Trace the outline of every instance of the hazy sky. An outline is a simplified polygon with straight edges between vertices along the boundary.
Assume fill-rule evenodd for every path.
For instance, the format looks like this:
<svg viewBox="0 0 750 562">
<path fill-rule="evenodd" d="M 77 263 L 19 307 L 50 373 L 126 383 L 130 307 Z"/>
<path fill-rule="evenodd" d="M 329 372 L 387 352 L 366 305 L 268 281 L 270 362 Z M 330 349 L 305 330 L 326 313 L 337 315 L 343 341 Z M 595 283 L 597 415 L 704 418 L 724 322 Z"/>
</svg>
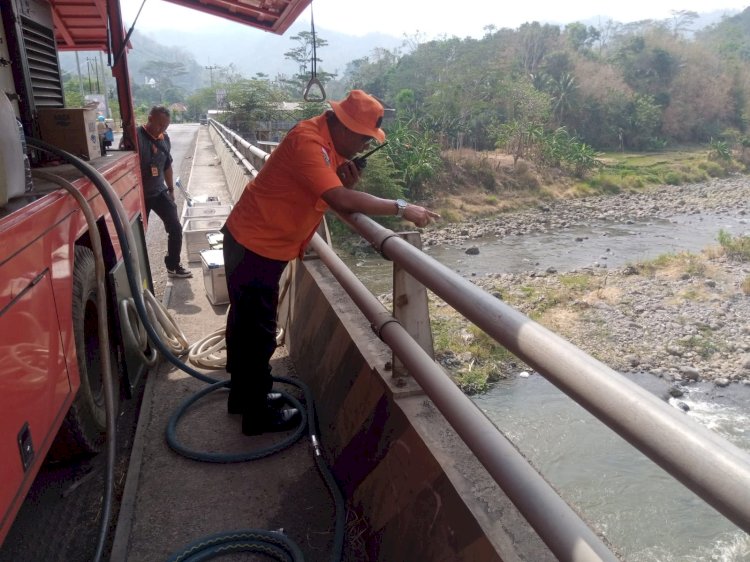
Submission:
<svg viewBox="0 0 750 562">
<path fill-rule="evenodd" d="M 566 23 L 602 16 L 602 21 L 612 19 L 623 23 L 645 19 L 668 19 L 673 11 L 682 10 L 705 12 L 720 10 L 741 11 L 750 4 L 750 0 L 624 0 L 604 2 L 600 0 L 575 0 L 568 2 L 557 0 L 524 0 L 509 2 L 501 0 L 483 0 L 464 3 L 454 0 L 370 0 L 366 2 L 354 0 L 314 0 L 313 5 L 316 27 L 360 36 L 370 32 L 380 32 L 399 37 L 405 34 L 412 35 L 418 31 L 428 37 L 447 35 L 482 37 L 485 25 L 492 24 L 497 27 L 515 28 L 527 21 Z M 230 25 L 222 20 L 160 0 L 147 0 L 136 27 L 143 31 L 155 31 L 166 28 L 189 30 Z M 120 0 L 126 25 L 131 25 L 143 0 Z M 309 8 L 297 21 L 310 22 Z"/>
</svg>

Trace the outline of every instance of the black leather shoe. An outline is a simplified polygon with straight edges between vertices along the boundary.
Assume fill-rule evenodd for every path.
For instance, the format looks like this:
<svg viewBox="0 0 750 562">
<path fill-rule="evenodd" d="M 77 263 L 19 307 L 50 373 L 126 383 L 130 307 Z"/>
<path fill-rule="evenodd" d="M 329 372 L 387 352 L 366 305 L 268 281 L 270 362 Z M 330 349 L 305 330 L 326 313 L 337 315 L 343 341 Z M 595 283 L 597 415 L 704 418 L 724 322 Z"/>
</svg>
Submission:
<svg viewBox="0 0 750 562">
<path fill-rule="evenodd" d="M 266 398 L 266 402 L 269 407 L 275 409 L 281 409 L 286 402 L 283 395 L 279 392 L 269 392 Z M 243 410 L 242 403 L 239 399 L 235 399 L 230 391 L 227 403 L 227 408 L 230 415 L 242 414 Z"/>
<path fill-rule="evenodd" d="M 251 415 L 247 414 L 243 415 L 242 422 L 242 434 L 250 436 L 266 433 L 288 431 L 293 429 L 300 425 L 301 421 L 301 413 L 295 408 L 289 408 L 278 410 L 268 408 L 262 415 L 258 416 L 257 414 Z"/>
</svg>

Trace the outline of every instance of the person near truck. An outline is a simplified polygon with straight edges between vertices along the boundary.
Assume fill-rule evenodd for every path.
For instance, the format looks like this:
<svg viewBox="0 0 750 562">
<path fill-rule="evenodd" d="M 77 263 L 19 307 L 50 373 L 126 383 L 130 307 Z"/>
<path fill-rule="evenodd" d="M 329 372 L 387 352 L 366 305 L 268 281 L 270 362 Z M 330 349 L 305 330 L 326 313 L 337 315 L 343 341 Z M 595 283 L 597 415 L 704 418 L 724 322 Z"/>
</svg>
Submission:
<svg viewBox="0 0 750 562">
<path fill-rule="evenodd" d="M 296 409 L 285 407 L 279 393 L 271 392 L 273 382 L 269 362 L 276 347 L 276 313 L 281 275 L 288 262 L 301 256 L 328 208 L 343 214 L 359 212 L 375 215 L 398 215 L 422 228 L 439 215 L 425 208 L 398 200 L 385 199 L 352 189 L 359 180 L 361 171 L 351 159 L 374 141 L 381 143 L 386 139 L 381 127 L 384 111 L 383 106 L 373 97 L 361 90 L 352 90 L 342 102 L 330 102 L 331 109 L 316 117 L 300 122 L 290 130 L 257 175 L 245 188 L 225 223 L 223 249 L 230 304 L 226 324 L 227 368 L 231 378 L 228 405 L 229 414 L 242 414 L 242 433 L 248 435 L 289 430 L 298 425 L 300 413 Z"/>
<path fill-rule="evenodd" d="M 166 130 L 170 123 L 170 111 L 162 106 L 154 106 L 150 110 L 146 124 L 138 127 L 137 132 L 140 160 L 140 164 L 147 218 L 152 210 L 159 216 L 163 223 L 167 234 L 167 253 L 164 260 L 168 276 L 172 278 L 191 278 L 193 273 L 181 265 L 180 258 L 182 247 L 182 227 L 179 219 L 174 196 L 174 179 L 172 165 L 171 142 Z"/>
<path fill-rule="evenodd" d="M 97 118 L 97 130 L 100 147 L 100 154 L 102 157 L 106 155 L 107 148 L 111 146 L 114 138 L 112 130 L 103 115 L 99 115 Z"/>
</svg>

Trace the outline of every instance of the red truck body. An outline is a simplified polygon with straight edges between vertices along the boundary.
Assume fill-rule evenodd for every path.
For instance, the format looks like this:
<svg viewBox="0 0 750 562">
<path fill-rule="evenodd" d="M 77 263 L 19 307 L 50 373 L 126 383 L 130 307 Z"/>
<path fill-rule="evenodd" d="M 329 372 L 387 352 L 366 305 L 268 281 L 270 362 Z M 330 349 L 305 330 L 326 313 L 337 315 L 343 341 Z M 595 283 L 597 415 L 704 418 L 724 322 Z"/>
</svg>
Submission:
<svg viewBox="0 0 750 562">
<path fill-rule="evenodd" d="M 102 407 L 102 388 L 96 388 L 97 343 L 95 326 L 89 326 L 89 307 L 93 300 L 84 301 L 84 320 L 75 320 L 77 250 L 92 247 L 87 224 L 77 203 L 67 192 L 35 179 L 35 188 L 48 187 L 54 190 L 44 195 L 23 194 L 0 208 L 0 374 L 0 546 L 46 456 L 60 440 L 74 405 L 83 399 L 81 389 L 88 379 L 97 407 Z M 1 6 L 2 22 L 0 42 L 0 85 L 11 101 L 27 137 L 39 136 L 38 109 L 63 107 L 62 85 L 57 54 L 60 50 L 103 51 L 110 53 L 120 108 L 124 149 L 89 161 L 114 188 L 124 206 L 133 231 L 140 234 L 140 258 L 148 270 L 145 254 L 142 187 L 135 135 L 136 129 L 127 63 L 127 38 L 118 0 L 10 0 Z M 95 185 L 67 163 L 43 169 L 69 179 L 92 206 L 103 242 L 108 281 L 108 295 L 112 352 L 123 381 L 142 367 L 130 361 L 118 327 L 118 304 L 128 290 L 122 279 L 122 256 L 111 216 Z M 279 0 L 254 6 L 242 0 L 182 0 L 175 3 L 278 34 L 286 30 L 311 0 Z M 81 357 L 79 350 L 85 348 L 87 357 Z"/>
<path fill-rule="evenodd" d="M 80 380 L 72 320 L 73 268 L 74 248 L 88 230 L 84 217 L 74 200 L 63 191 L 56 191 L 31 203 L 0 221 L 0 329 L 3 362 L 0 366 L 0 484 L 0 541 L 4 537 L 63 421 L 80 387 Z M 141 211 L 141 187 L 136 153 L 129 153 L 100 170 L 117 191 L 130 217 L 136 217 Z M 101 196 L 90 182 L 82 178 L 73 182 L 82 192 L 105 225 L 109 241 L 117 240 L 111 220 Z M 23 442 L 32 447 L 30 459 L 25 467 L 20 448 Z M 25 431 L 29 435 L 25 441 L 20 434 Z M 118 248 L 114 247 L 118 260 L 121 256 Z"/>
</svg>

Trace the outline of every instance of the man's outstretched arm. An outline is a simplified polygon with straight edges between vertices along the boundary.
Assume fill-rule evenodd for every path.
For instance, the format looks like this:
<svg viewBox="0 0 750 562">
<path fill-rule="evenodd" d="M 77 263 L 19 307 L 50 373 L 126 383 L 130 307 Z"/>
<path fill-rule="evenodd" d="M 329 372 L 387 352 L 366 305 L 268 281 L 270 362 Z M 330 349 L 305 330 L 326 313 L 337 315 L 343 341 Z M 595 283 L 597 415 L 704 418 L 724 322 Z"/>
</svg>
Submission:
<svg viewBox="0 0 750 562">
<path fill-rule="evenodd" d="M 396 200 L 380 198 L 367 193 L 352 190 L 342 186 L 326 191 L 322 196 L 323 200 L 336 212 L 344 214 L 359 212 L 370 215 L 383 216 L 396 215 L 399 209 Z M 432 220 L 439 218 L 438 214 L 418 205 L 408 204 L 403 212 L 402 217 L 420 227 L 424 227 Z"/>
</svg>

